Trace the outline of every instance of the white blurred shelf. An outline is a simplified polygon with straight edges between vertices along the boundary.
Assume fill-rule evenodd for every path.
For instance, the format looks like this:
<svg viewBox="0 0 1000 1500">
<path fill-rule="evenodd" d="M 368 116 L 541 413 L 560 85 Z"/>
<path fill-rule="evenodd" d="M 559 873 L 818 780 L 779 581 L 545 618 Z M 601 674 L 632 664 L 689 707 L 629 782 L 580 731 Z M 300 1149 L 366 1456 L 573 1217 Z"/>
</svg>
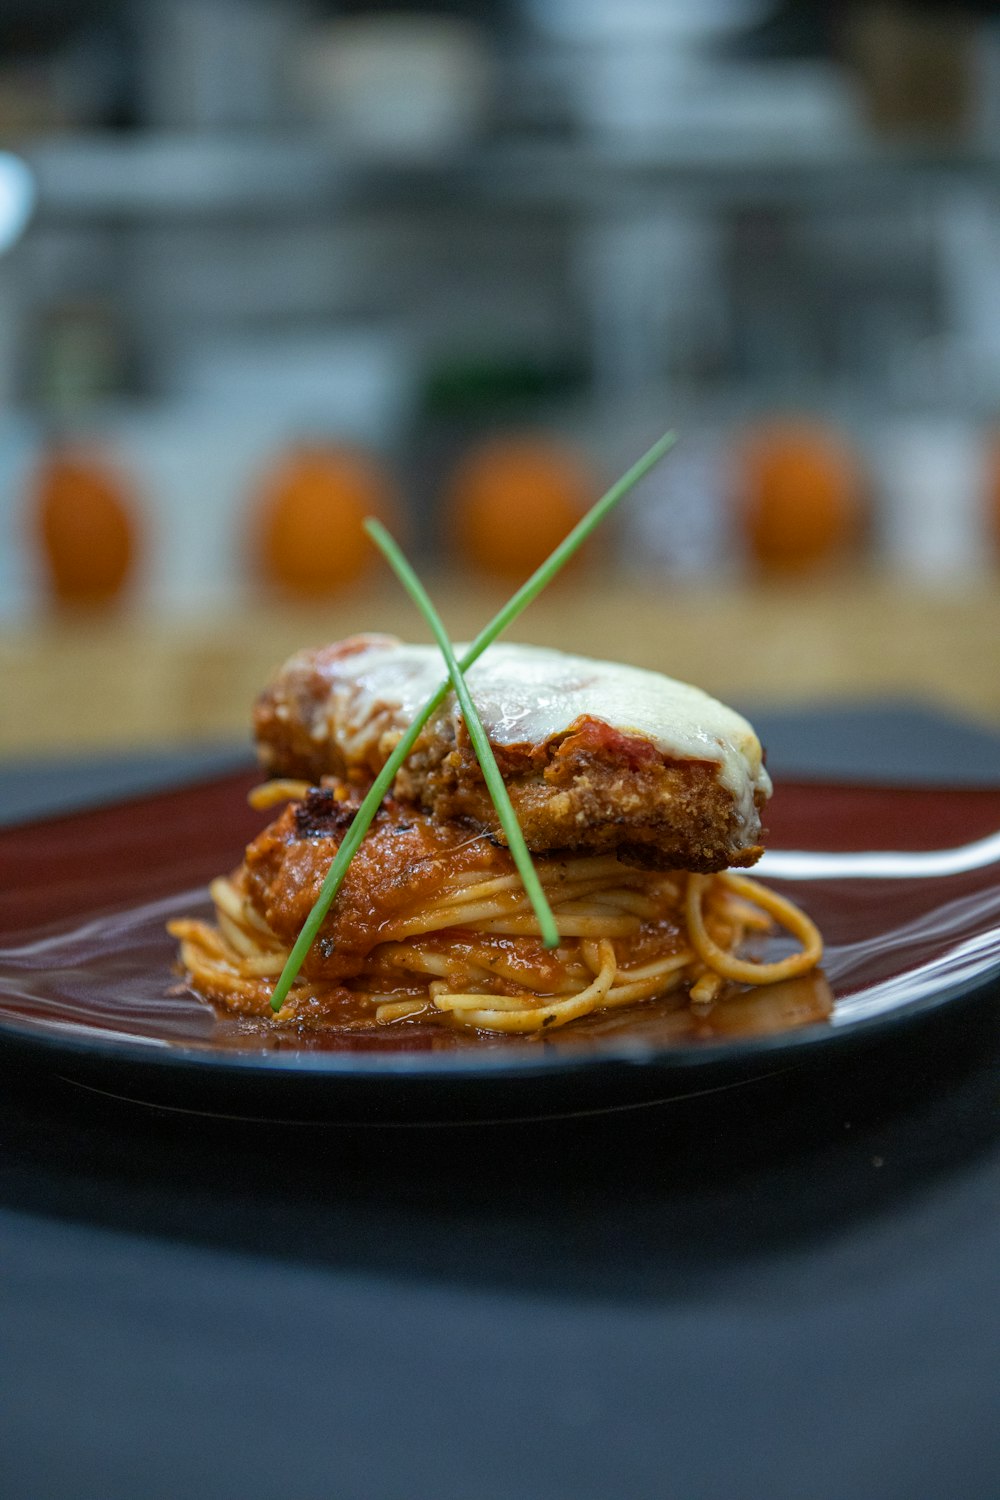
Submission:
<svg viewBox="0 0 1000 1500">
<path fill-rule="evenodd" d="M 314 140 L 277 138 L 270 134 L 230 136 L 98 133 L 57 137 L 36 143 L 22 153 L 36 176 L 40 214 L 74 217 L 145 217 L 165 214 L 208 213 L 225 215 L 249 209 L 279 209 L 336 190 L 342 170 L 323 144 Z"/>
<path fill-rule="evenodd" d="M 605 200 L 657 180 L 708 195 L 814 198 L 844 191 L 868 195 L 966 181 L 996 181 L 1000 176 L 1000 150 L 877 142 L 853 129 L 822 134 L 761 130 L 744 132 L 719 129 L 655 131 L 598 138 L 522 138 L 472 144 L 444 157 L 372 158 L 344 154 L 330 138 L 311 132 L 294 134 L 178 135 L 155 133 L 66 135 L 38 141 L 22 151 L 37 179 L 39 213 L 46 218 L 135 218 L 280 212 L 311 205 L 321 208 L 350 196 L 375 199 L 432 192 L 475 201 L 503 200 L 570 208 Z"/>
</svg>

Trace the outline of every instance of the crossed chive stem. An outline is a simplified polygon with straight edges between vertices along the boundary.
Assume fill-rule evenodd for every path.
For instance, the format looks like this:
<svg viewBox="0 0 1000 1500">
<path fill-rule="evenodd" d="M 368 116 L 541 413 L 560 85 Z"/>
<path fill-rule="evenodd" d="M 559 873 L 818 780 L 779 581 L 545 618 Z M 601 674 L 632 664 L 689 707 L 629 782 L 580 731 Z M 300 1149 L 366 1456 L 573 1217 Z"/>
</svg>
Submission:
<svg viewBox="0 0 1000 1500">
<path fill-rule="evenodd" d="M 460 660 L 456 658 L 443 624 L 428 596 L 391 535 L 372 517 L 365 522 L 365 529 L 384 554 L 431 626 L 449 672 L 415 717 L 374 780 L 353 819 L 330 866 L 318 896 L 298 935 L 273 991 L 270 1009 L 279 1012 L 340 888 L 348 868 L 393 781 L 427 723 L 454 687 L 465 721 L 513 857 L 539 921 L 545 945 L 553 948 L 559 941 L 558 932 L 482 724 L 463 676 L 494 640 L 511 625 L 566 564 L 582 544 L 618 504 L 674 446 L 677 434 L 668 431 L 611 486 L 468 646 Z"/>
<path fill-rule="evenodd" d="M 559 944 L 558 929 L 480 717 L 442 621 L 421 582 L 392 536 L 380 522 L 369 517 L 364 529 L 379 548 L 427 622 L 447 665 L 450 681 L 460 705 L 464 720 L 512 857 L 539 923 L 544 946 L 551 949 Z"/>
</svg>

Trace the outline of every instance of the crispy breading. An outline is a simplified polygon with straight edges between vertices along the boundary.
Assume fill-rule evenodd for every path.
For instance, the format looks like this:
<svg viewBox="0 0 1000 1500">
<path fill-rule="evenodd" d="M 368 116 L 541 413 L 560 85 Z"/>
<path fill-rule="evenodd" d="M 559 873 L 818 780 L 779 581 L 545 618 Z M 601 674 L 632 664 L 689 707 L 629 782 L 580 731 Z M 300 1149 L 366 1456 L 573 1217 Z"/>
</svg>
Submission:
<svg viewBox="0 0 1000 1500">
<path fill-rule="evenodd" d="M 537 854 L 558 850 L 614 854 L 657 868 L 707 872 L 753 864 L 762 853 L 760 815 L 766 794 L 758 785 L 747 808 L 722 781 L 718 761 L 667 755 L 646 736 L 614 728 L 595 715 L 581 715 L 540 741 L 491 743 L 529 848 Z M 391 638 L 359 637 L 294 657 L 259 698 L 254 721 L 262 763 L 270 775 L 305 777 L 317 781 L 324 775 L 370 779 L 384 763 L 407 726 L 391 710 L 368 704 L 363 721 L 338 719 L 349 711 L 338 696 L 338 665 L 355 652 L 393 643 Z M 497 816 L 461 718 L 448 703 L 426 727 L 394 784 L 394 794 L 444 820 L 463 819 L 503 843 Z"/>
</svg>

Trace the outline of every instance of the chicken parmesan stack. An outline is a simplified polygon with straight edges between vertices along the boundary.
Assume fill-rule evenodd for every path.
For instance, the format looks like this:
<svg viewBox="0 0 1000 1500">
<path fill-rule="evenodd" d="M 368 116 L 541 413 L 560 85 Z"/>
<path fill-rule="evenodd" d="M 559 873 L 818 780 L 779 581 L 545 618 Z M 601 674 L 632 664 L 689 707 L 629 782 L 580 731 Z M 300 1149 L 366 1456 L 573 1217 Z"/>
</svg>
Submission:
<svg viewBox="0 0 1000 1500">
<path fill-rule="evenodd" d="M 458 704 L 450 694 L 424 727 L 360 848 L 276 1020 L 353 1029 L 433 1023 L 474 1033 L 541 1033 L 600 1011 L 674 997 L 678 1004 L 710 1005 L 727 982 L 767 984 L 815 966 L 819 935 L 795 906 L 734 872 L 762 854 L 761 813 L 772 790 L 759 742 L 747 720 L 694 687 L 636 668 L 530 647 L 494 644 L 465 675 L 559 930 L 559 946 L 548 951 L 509 853 Z M 172 923 L 187 971 L 199 992 L 230 1009 L 267 1017 L 274 985 L 366 790 L 442 680 L 440 652 L 380 635 L 362 635 L 292 656 L 257 700 L 254 723 L 261 764 L 270 779 L 255 793 L 257 807 L 285 806 L 277 819 L 250 845 L 240 869 L 212 883 L 216 921 Z M 771 931 L 776 921 L 799 937 L 801 950 L 769 964 L 741 956 L 748 935 Z"/>
</svg>

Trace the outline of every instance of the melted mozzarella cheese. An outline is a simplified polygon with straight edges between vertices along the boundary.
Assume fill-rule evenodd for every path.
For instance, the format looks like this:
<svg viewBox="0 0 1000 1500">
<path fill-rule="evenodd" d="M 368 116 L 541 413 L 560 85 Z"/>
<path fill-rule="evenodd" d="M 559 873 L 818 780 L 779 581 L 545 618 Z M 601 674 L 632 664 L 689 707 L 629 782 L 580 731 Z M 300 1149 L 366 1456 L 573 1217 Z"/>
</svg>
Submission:
<svg viewBox="0 0 1000 1500">
<path fill-rule="evenodd" d="M 648 739 L 667 758 L 716 763 L 719 781 L 732 795 L 740 820 L 749 826 L 755 815 L 754 793 L 770 796 L 771 786 L 756 733 L 743 717 L 695 687 L 646 670 L 535 647 L 494 644 L 465 675 L 489 739 L 495 745 L 543 744 L 562 734 L 581 716 L 590 716 L 623 733 Z M 333 736 L 352 757 L 388 732 L 402 732 L 440 684 L 444 666 L 437 647 L 387 642 L 383 639 L 336 661 L 327 721 L 319 732 Z M 461 711 L 452 695 L 444 709 L 458 719 Z"/>
</svg>

